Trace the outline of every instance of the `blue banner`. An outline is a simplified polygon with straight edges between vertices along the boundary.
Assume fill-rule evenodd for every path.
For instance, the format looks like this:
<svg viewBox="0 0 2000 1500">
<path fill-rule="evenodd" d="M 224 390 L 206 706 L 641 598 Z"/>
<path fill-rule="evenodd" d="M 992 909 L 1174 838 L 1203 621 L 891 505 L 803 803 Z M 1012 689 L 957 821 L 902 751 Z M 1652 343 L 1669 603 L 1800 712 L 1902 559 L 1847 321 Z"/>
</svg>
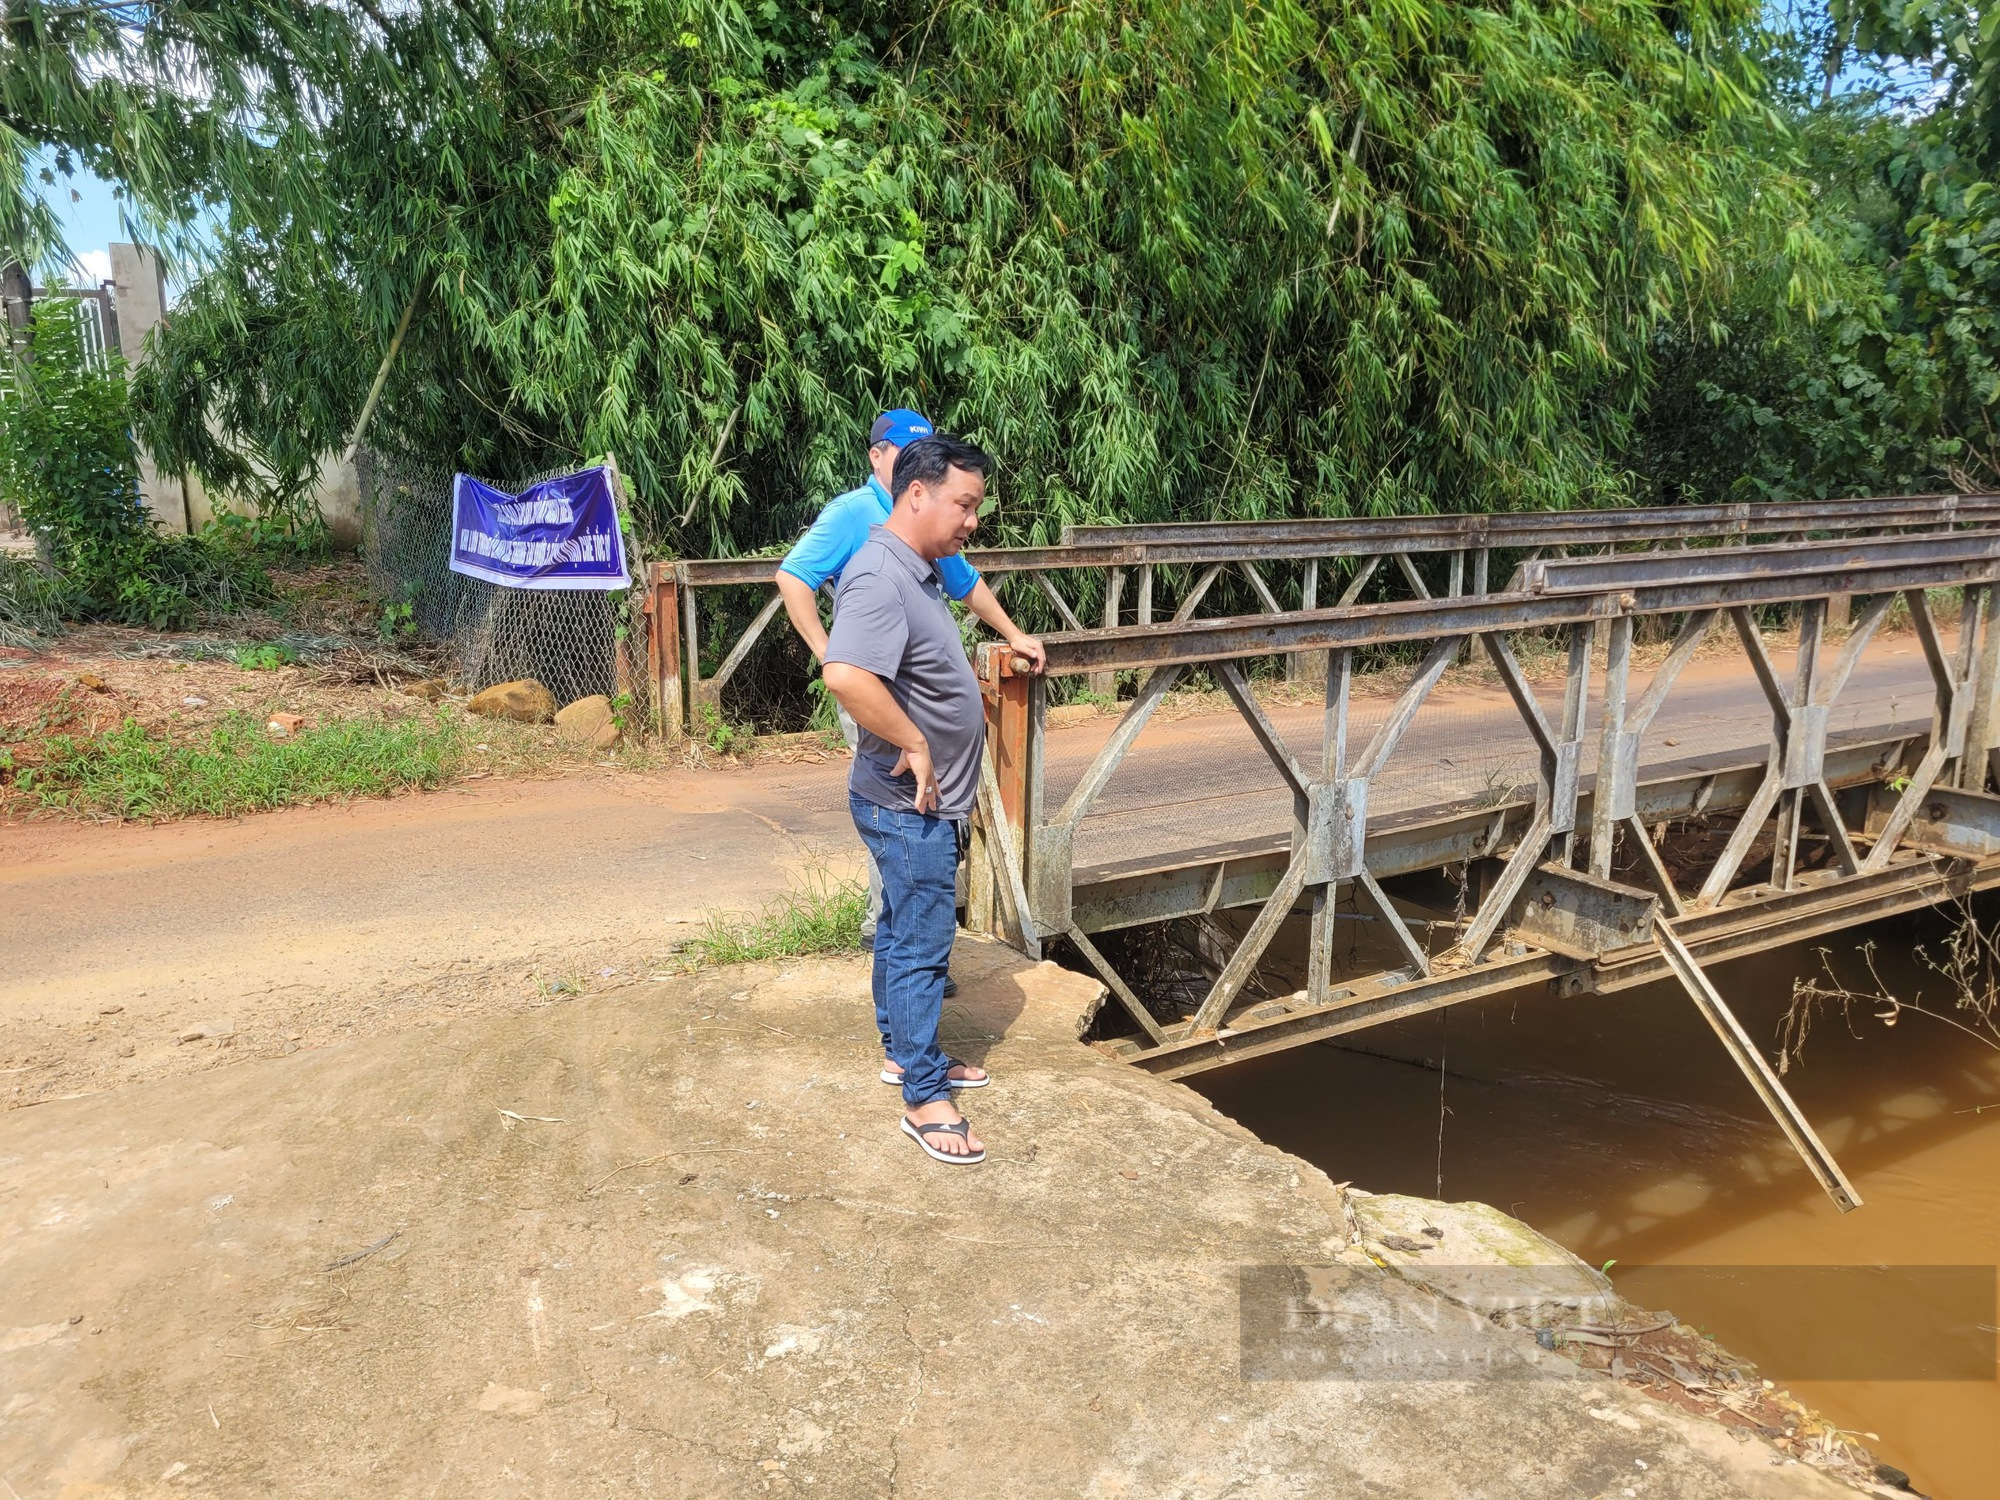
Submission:
<svg viewBox="0 0 2000 1500">
<path fill-rule="evenodd" d="M 601 466 L 537 483 L 513 496 L 461 473 L 455 476 L 451 571 L 509 587 L 542 590 L 610 590 L 630 587 L 610 468 Z"/>
</svg>

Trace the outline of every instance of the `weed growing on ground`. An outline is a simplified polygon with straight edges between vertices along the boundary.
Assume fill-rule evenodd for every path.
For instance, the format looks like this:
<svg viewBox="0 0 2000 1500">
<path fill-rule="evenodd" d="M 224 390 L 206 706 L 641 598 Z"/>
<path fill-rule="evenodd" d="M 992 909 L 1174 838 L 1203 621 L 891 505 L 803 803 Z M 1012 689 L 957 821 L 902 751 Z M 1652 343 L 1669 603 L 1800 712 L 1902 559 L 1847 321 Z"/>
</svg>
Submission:
<svg viewBox="0 0 2000 1500">
<path fill-rule="evenodd" d="M 755 750 L 756 734 L 754 728 L 728 721 L 713 703 L 704 703 L 698 717 L 697 739 L 711 752 L 718 755 L 743 755 Z"/>
<path fill-rule="evenodd" d="M 808 681 L 808 695 L 812 706 L 807 726 L 808 731 L 818 734 L 827 749 L 836 750 L 844 746 L 845 740 L 838 702 L 820 677 L 814 677 Z"/>
<path fill-rule="evenodd" d="M 274 642 L 236 648 L 230 657 L 240 669 L 257 671 L 273 671 L 299 662 L 298 654 L 288 645 Z"/>
<path fill-rule="evenodd" d="M 21 773 L 18 786 L 44 807 L 136 819 L 197 815 L 228 816 L 279 807 L 441 786 L 458 770 L 467 749 L 464 727 L 444 715 L 388 721 L 369 719 L 337 720 L 284 739 L 272 738 L 252 715 L 237 712 L 192 740 L 178 740 L 128 719 L 118 729 L 97 735 L 52 737 L 44 764 Z"/>
<path fill-rule="evenodd" d="M 414 604 L 407 599 L 383 604 L 377 627 L 379 637 L 384 644 L 394 645 L 407 643 L 418 639 L 419 629 L 414 617 Z"/>
<path fill-rule="evenodd" d="M 857 881 L 835 881 L 821 871 L 811 871 L 752 916 L 712 912 L 706 915 L 704 932 L 683 946 L 680 957 L 689 968 L 726 965 L 828 952 L 857 951 L 862 948 L 861 925 L 866 909 L 866 889 Z"/>
</svg>

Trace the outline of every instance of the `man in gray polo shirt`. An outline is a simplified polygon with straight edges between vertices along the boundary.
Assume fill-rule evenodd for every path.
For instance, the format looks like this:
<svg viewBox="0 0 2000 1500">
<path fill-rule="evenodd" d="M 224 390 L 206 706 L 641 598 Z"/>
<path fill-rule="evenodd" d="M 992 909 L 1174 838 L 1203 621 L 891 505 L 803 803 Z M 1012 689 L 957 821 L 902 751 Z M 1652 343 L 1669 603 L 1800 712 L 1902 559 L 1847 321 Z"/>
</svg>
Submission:
<svg viewBox="0 0 2000 1500">
<path fill-rule="evenodd" d="M 828 637 L 819 615 L 815 592 L 828 583 L 837 586 L 843 570 L 866 540 L 872 527 L 888 520 L 893 504 L 890 488 L 895 460 L 904 446 L 935 433 L 932 424 L 920 413 L 905 407 L 882 412 L 871 426 L 868 456 L 871 471 L 865 485 L 832 499 L 779 565 L 773 578 L 793 626 L 817 658 L 823 658 Z M 958 601 L 1032 662 L 1043 660 L 1042 643 L 1019 629 L 976 570 L 958 553 L 939 559 L 938 567 L 945 595 Z M 872 945 L 880 910 L 881 884 L 871 856 L 868 862 L 868 902 L 862 926 L 863 946 Z M 850 752 L 858 745 L 858 731 L 850 715 L 841 713 L 841 727 Z M 948 977 L 945 990 L 948 997 L 956 988 Z"/>
<path fill-rule="evenodd" d="M 960 1165 L 983 1161 L 984 1149 L 952 1102 L 952 1090 L 990 1083 L 985 1073 L 946 1057 L 937 1041 L 944 986 L 956 926 L 955 881 L 961 831 L 975 804 L 986 724 L 979 688 L 942 590 L 937 561 L 959 551 L 976 527 L 990 460 L 981 450 L 959 438 L 936 436 L 911 442 L 898 454 L 893 475 L 893 509 L 846 565 L 836 594 L 834 622 L 824 657 L 826 685 L 861 728 L 850 777 L 850 808 L 859 832 L 882 874 L 883 904 L 874 947 L 873 992 L 888 1059 L 884 1081 L 900 1081 L 906 1109 L 901 1129 L 935 1159 Z"/>
</svg>

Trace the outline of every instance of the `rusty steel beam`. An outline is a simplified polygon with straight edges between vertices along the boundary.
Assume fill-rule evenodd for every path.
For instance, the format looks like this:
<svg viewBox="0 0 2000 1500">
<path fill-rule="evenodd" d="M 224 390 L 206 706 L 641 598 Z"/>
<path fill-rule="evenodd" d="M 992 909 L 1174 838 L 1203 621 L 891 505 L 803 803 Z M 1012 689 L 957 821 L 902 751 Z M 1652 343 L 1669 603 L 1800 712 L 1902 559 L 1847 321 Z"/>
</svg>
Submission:
<svg viewBox="0 0 2000 1500">
<path fill-rule="evenodd" d="M 698 707 L 711 704 L 719 709 L 722 691 L 762 634 L 766 627 L 783 606 L 782 596 L 774 592 L 749 625 L 745 628 L 712 677 L 704 679 L 698 674 L 698 660 L 691 664 L 691 702 Z"/>
<path fill-rule="evenodd" d="M 1555 952 L 1593 959 L 1609 952 L 1651 942 L 1660 904 L 1657 895 L 1598 876 L 1578 873 L 1560 865 L 1544 864 L 1535 869 L 1520 891 L 1507 918 L 1509 928 L 1529 944 Z"/>
<path fill-rule="evenodd" d="M 1965 752 L 1977 647 L 1993 589 L 1969 590 L 1964 600 L 1955 665 L 1945 661 L 1920 590 L 1908 593 L 1913 623 L 1918 623 L 1936 681 L 1937 700 L 1931 745 L 1905 784 L 1899 788 L 1900 799 L 1890 813 L 1881 834 L 1861 866 L 1866 873 L 1886 865 L 1910 821 L 1948 762 Z"/>
<path fill-rule="evenodd" d="M 1343 982 L 1326 1005 L 1311 1008 L 1301 1003 L 1287 1013 L 1260 1020 L 1239 1020 L 1211 1037 L 1173 1042 L 1162 1048 L 1110 1047 L 1115 1056 L 1162 1077 L 1181 1078 L 1255 1057 L 1327 1040 L 1452 1005 L 1523 991 L 1533 985 L 1558 985 L 1567 993 L 1607 993 L 1673 978 L 1664 958 L 1655 949 L 1631 950 L 1641 955 L 1614 966 L 1547 952 L 1497 959 L 1477 967 L 1441 973 L 1431 980 L 1383 985 L 1378 976 Z M 1950 869 L 1922 860 L 1875 879 L 1813 887 L 1676 923 L 1683 942 L 1702 964 L 1709 964 L 1810 940 L 1857 924 L 1931 907 L 1945 899 L 2000 886 L 2000 860 L 1973 867 L 1955 862 Z"/>
<path fill-rule="evenodd" d="M 1706 966 L 1788 945 L 1813 940 L 1858 925 L 1934 906 L 1940 901 L 2000 885 L 2000 860 L 1981 863 L 1935 859 L 1907 849 L 1901 861 L 1880 872 L 1837 880 L 1825 874 L 1803 877 L 1791 892 L 1755 891 L 1734 896 L 1718 908 L 1676 920 L 1676 930 Z M 1672 978 L 1663 958 L 1654 951 L 1600 961 L 1589 987 L 1596 993 L 1614 993 Z"/>
<path fill-rule="evenodd" d="M 1910 822 L 1905 844 L 1918 850 L 1981 861 L 2000 857 L 2000 798 L 1984 793 L 1933 786 L 1929 792 L 1916 800 L 1920 809 Z"/>
<path fill-rule="evenodd" d="M 656 732 L 671 741 L 681 738 L 685 725 L 682 666 L 681 625 L 677 577 L 671 564 L 653 562 L 648 569 L 648 589 L 643 607 L 648 617 L 647 648 Z"/>
<path fill-rule="evenodd" d="M 1143 1004 L 1085 934 L 1072 927 L 1065 935 L 1078 952 L 1092 967 L 1109 990 L 1131 1017 L 1155 1043 L 1164 1044 L 1169 1038 Z"/>
<path fill-rule="evenodd" d="M 1598 593 L 1532 594 L 1519 592 L 1438 600 L 1415 600 L 1275 616 L 1244 616 L 1046 636 L 1049 675 L 1063 676 L 1113 669 L 1153 667 L 1315 650 L 1433 640 L 1441 637 L 1586 624 L 1626 614 L 1640 615 L 1792 602 L 1840 593 L 1860 594 L 1984 584 L 2000 579 L 2000 557 L 1870 565 L 1721 582 L 1658 583 Z"/>
<path fill-rule="evenodd" d="M 1006 911 L 1021 949 L 1030 959 L 1041 959 L 1039 936 L 1031 916 L 1023 877 L 1024 861 L 1015 831 L 1002 810 L 1001 792 L 990 744 L 982 752 L 981 773 L 977 796 L 986 853 L 993 868 L 993 888 L 997 904 Z"/>
<path fill-rule="evenodd" d="M 1791 571 L 1870 566 L 1893 562 L 1918 562 L 2000 557 L 2000 531 L 1932 533 L 1897 537 L 1854 538 L 1742 548 L 1710 548 L 1575 559 L 1545 559 L 1523 566 L 1522 587 L 1532 593 L 1620 588 L 1653 582 L 1732 581 Z"/>
<path fill-rule="evenodd" d="M 1289 858 L 1289 836 L 1275 833 L 1267 838 L 1187 851 L 1171 864 L 1086 866 L 1075 871 L 1074 921 L 1091 933 L 1260 903 L 1268 897 Z M 1518 844 L 1533 815 L 1534 793 L 1525 791 L 1492 806 L 1461 806 L 1390 815 L 1369 823 L 1365 866 L 1379 881 L 1494 854 Z M 1634 788 L 1633 818 L 1645 823 L 1732 812 L 1748 804 L 1765 779 L 1766 764 L 1762 756 L 1716 768 L 1657 775 Z M 1837 790 L 1878 782 L 1890 755 L 1913 742 L 1907 735 L 1852 743 L 1828 749 L 1824 766 L 1827 782 Z M 1594 805 L 1594 790 L 1579 795 L 1577 816 L 1581 822 Z"/>
<path fill-rule="evenodd" d="M 1990 588 L 1980 617 L 1981 627 L 1971 681 L 1968 685 L 1971 696 L 1966 727 L 1967 741 L 1959 759 L 1954 780 L 1961 790 L 1981 793 L 1987 786 L 1994 770 L 1994 749 L 2000 741 L 2000 623 L 1999 596 Z"/>
<path fill-rule="evenodd" d="M 2000 495 L 1888 497 L 1876 500 L 1487 515 L 1421 516 L 1339 521 L 1300 521 L 1071 528 L 1059 546 L 974 550 L 965 555 L 975 567 L 999 580 L 1026 573 L 1050 596 L 1070 633 L 1087 633 L 1046 574 L 1064 570 L 1111 570 L 1107 601 L 1116 610 L 1116 582 L 1127 567 L 1140 569 L 1140 630 L 1151 626 L 1154 569 L 1159 565 L 1205 568 L 1174 613 L 1176 623 L 1189 618 L 1223 566 L 1243 570 L 1267 615 L 1285 617 L 1256 564 L 1301 560 L 1314 586 L 1321 561 L 1353 556 L 1359 564 L 1338 605 L 1352 605 L 1385 556 L 1391 556 L 1420 599 L 1430 592 L 1411 561 L 1411 554 L 1445 552 L 1451 556 L 1451 597 L 1461 594 L 1467 551 L 1473 556 L 1473 593 L 1484 595 L 1490 551 L 1497 545 L 1528 551 L 1536 580 L 1569 579 L 1564 588 L 1641 561 L 1632 554 L 1579 561 L 1535 561 L 1543 550 L 1678 541 L 1682 550 L 1645 559 L 1651 570 L 1637 577 L 1681 580 L 1704 571 L 1729 570 L 1738 545 L 1757 535 L 1922 529 L 1940 536 L 1884 539 L 1910 542 L 1902 556 L 1930 555 L 1954 543 L 1976 551 L 1980 533 L 1949 529 L 2000 524 Z M 720 698 L 720 688 L 760 638 L 768 611 L 735 640 L 714 679 L 701 679 L 693 592 L 703 588 L 770 584 L 780 559 L 766 556 L 682 561 L 673 565 L 682 611 L 682 698 L 687 721 Z M 1982 696 L 1980 723 L 2000 729 L 2000 698 Z M 1826 561 L 1851 555 L 1836 544 L 1797 543 L 1823 547 Z M 1096 686 L 1107 691 L 1116 666 L 1099 666 Z M 1302 592 L 1303 613 L 1315 612 L 1317 586 Z M 2000 674 L 2000 649 L 1996 649 L 1988 679 Z M 1722 548 L 1687 548 L 1695 541 L 1721 542 Z M 1578 567 L 1598 569 L 1589 575 L 1559 570 Z"/>
<path fill-rule="evenodd" d="M 1666 962 L 1810 1171 L 1843 1213 L 1862 1206 L 1862 1199 L 1703 970 L 1699 962 L 1665 919 L 1655 922 L 1654 935 Z"/>
<path fill-rule="evenodd" d="M 966 560 L 985 575 L 1123 565 L 1138 560 L 1129 546 L 1113 543 L 1076 548 L 1067 546 L 1005 549 L 975 549 L 965 552 Z M 698 587 L 772 583 L 781 558 L 774 555 L 765 557 L 687 560 L 678 564 L 690 585 Z"/>
<path fill-rule="evenodd" d="M 1906 526 L 1986 525 L 2000 523 L 2000 495 L 1910 497 L 1792 506 L 1779 503 L 1550 513 L 1434 515 L 1343 521 L 1283 521 L 1248 523 L 1186 523 L 1155 526 L 1078 526 L 1067 528 L 1063 545 L 967 550 L 966 559 L 982 573 L 1317 558 L 1370 552 L 1455 551 L 1469 548 L 1604 545 L 1660 539 L 1716 540 L 1799 530 L 1875 530 Z M 779 556 L 681 561 L 684 581 L 694 587 L 771 583 Z"/>
<path fill-rule="evenodd" d="M 1447 1006 L 1499 995 L 1539 982 L 1552 981 L 1580 967 L 1579 961 L 1551 953 L 1539 953 L 1454 971 L 1415 982 L 1395 976 L 1377 976 L 1341 983 L 1325 1007 L 1301 1010 L 1261 1022 L 1239 1022 L 1207 1037 L 1172 1041 L 1165 1047 L 1117 1053 L 1132 1065 L 1165 1078 L 1181 1078 L 1236 1062 L 1424 1014 Z"/>
<path fill-rule="evenodd" d="M 1271 553 L 1255 542 L 1233 542 L 1212 546 L 1149 547 L 1120 542 L 1043 547 L 966 550 L 964 557 L 980 573 L 999 576 L 1012 573 L 1143 566 L 1153 563 L 1231 563 L 1275 557 L 1309 555 L 1296 550 Z M 692 586 L 703 587 L 772 583 L 780 558 L 773 557 L 685 561 L 680 564 Z"/>
<path fill-rule="evenodd" d="M 1065 528 L 1064 539 L 1068 544 L 1195 545 L 1249 542 L 1324 544 L 1375 542 L 1389 548 L 1413 536 L 1438 537 L 1462 545 L 1528 546 L 1554 544 L 1581 537 L 1593 544 L 1652 536 L 1747 535 L 1836 528 L 1869 529 L 1918 524 L 1978 523 L 2000 516 L 2000 494 L 1932 494 L 1806 502 L 1739 502 L 1726 504 L 1556 512 L 1420 514 L 1393 517 L 1119 525 L 1075 525 Z"/>
<path fill-rule="evenodd" d="M 1028 832 L 1041 818 L 1041 730 L 1036 678 L 1012 670 L 1012 654 L 993 653 L 983 656 L 981 678 L 987 686 L 988 729 L 986 742 L 993 759 L 1001 813 L 1014 833 L 1018 847 L 1025 849 Z"/>
</svg>

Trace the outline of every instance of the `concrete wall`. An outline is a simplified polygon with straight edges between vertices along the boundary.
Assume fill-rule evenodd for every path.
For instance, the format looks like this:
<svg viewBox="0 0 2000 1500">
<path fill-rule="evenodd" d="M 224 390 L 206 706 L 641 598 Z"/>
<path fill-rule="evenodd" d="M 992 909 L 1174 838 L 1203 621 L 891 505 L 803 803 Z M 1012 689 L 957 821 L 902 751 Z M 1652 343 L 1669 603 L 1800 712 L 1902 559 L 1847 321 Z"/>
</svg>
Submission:
<svg viewBox="0 0 2000 1500">
<path fill-rule="evenodd" d="M 147 333 L 167 318 L 168 307 L 163 272 L 157 257 L 143 246 L 117 242 L 109 246 L 119 348 L 129 366 L 143 363 Z M 207 493 L 197 477 L 182 481 L 159 471 L 150 454 L 140 450 L 141 494 L 149 511 L 167 531 L 182 532 L 197 530 L 214 519 L 219 509 L 230 507 Z M 318 481 L 318 502 L 335 546 L 358 549 L 361 530 L 359 480 L 354 467 L 335 454 L 323 460 Z"/>
<path fill-rule="evenodd" d="M 145 336 L 165 318 L 167 303 L 163 270 L 157 257 L 145 247 L 127 243 L 112 243 L 109 248 L 120 351 L 129 366 L 143 364 Z M 183 481 L 159 471 L 150 454 L 142 448 L 139 453 L 140 487 L 144 504 L 163 530 L 186 533 L 190 528 L 188 498 Z"/>
<path fill-rule="evenodd" d="M 336 453 L 323 457 L 316 482 L 316 501 L 334 547 L 358 551 L 361 541 L 361 498 L 357 469 Z M 212 497 L 198 479 L 191 476 L 187 484 L 187 513 L 190 526 L 197 529 L 211 522 L 221 510 L 232 510 L 247 514 L 247 507 Z"/>
</svg>

